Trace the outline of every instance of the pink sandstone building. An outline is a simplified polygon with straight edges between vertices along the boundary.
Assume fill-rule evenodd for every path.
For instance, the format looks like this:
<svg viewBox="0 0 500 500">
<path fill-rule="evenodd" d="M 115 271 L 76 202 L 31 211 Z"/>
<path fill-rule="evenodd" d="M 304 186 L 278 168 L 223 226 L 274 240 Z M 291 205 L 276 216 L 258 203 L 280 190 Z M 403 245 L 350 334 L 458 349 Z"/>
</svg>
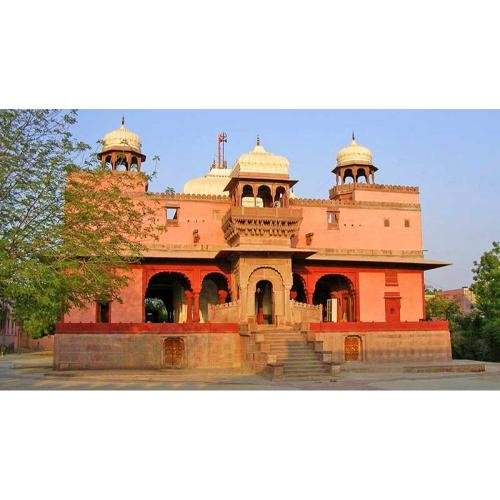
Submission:
<svg viewBox="0 0 500 500">
<path fill-rule="evenodd" d="M 287 158 L 266 151 L 259 141 L 251 151 L 241 155 L 230 170 L 220 161 L 204 176 L 186 181 L 182 194 L 147 193 L 147 182 L 140 170 L 145 159 L 139 137 L 123 126 L 105 135 L 100 160 L 109 165 L 111 176 L 137 176 L 139 186 L 130 196 L 156 203 L 158 215 L 166 227 L 157 241 L 151 241 L 140 263 L 131 265 L 129 285 L 121 292 L 122 302 L 96 303 L 69 311 L 57 326 L 54 353 L 55 369 L 110 368 L 238 368 L 272 372 L 275 376 L 298 377 L 322 376 L 342 363 L 362 362 L 443 361 L 451 359 L 450 337 L 446 321 L 425 321 L 424 272 L 447 264 L 423 258 L 421 216 L 418 187 L 376 184 L 372 152 L 354 141 L 338 152 L 331 187 L 322 199 L 304 199 L 295 196 Z M 325 172 L 325 186 L 331 177 Z"/>
</svg>

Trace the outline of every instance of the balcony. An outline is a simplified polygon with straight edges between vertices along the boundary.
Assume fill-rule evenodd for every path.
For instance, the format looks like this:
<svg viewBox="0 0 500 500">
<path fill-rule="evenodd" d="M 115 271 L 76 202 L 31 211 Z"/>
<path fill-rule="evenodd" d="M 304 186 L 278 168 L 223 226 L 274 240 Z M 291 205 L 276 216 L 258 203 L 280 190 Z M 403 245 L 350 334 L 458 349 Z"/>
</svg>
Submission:
<svg viewBox="0 0 500 500">
<path fill-rule="evenodd" d="M 231 207 L 226 213 L 222 220 L 222 228 L 225 238 L 229 245 L 236 246 L 243 244 L 260 245 L 268 245 L 291 246 L 290 240 L 292 236 L 298 234 L 302 218 L 302 209 L 296 208 L 291 208 L 271 207 L 267 208 L 253 207 Z"/>
</svg>

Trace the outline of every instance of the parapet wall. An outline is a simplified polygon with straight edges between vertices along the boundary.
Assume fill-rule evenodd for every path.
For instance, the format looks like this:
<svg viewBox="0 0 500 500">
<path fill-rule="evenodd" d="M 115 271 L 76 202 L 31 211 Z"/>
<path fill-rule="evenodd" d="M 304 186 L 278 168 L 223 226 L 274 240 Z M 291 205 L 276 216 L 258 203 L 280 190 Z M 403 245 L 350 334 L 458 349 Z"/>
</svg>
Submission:
<svg viewBox="0 0 500 500">
<path fill-rule="evenodd" d="M 165 324 L 155 331 L 147 331 L 147 327 L 154 326 L 149 324 L 142 325 L 142 331 L 133 332 L 133 325 L 120 324 L 122 332 L 109 330 L 108 332 L 84 332 L 97 325 L 76 324 L 81 332 L 76 332 L 77 328 L 73 326 L 72 331 L 65 331 L 64 325 L 60 325 L 55 336 L 54 349 L 54 370 L 106 369 L 159 369 L 169 367 L 166 358 L 166 339 L 179 340 L 183 350 L 179 357 L 178 368 L 241 368 L 241 342 L 236 325 L 224 325 L 225 329 L 221 326 L 210 332 L 201 325 L 196 325 L 192 328 L 164 328 L 184 326 L 175 324 L 171 325 Z"/>
<path fill-rule="evenodd" d="M 411 322 L 392 325 L 385 323 L 343 323 L 332 324 L 324 323 L 312 325 L 308 333 L 308 340 L 319 344 L 315 344 L 316 350 L 331 353 L 331 360 L 336 363 L 344 363 L 346 359 L 346 338 L 358 337 L 360 341 L 360 360 L 369 363 L 431 361 L 442 362 L 452 360 L 450 335 L 447 322 L 437 321 L 435 322 Z"/>
</svg>

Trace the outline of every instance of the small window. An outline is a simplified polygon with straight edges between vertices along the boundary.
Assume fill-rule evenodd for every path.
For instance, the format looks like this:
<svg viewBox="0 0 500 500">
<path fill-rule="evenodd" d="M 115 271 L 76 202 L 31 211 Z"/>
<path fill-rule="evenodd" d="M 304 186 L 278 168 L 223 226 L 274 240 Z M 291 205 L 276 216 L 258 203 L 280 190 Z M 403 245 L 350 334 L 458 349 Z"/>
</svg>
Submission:
<svg viewBox="0 0 500 500">
<path fill-rule="evenodd" d="M 385 220 L 384 218 L 384 227 L 390 227 L 390 221 L 387 217 Z"/>
<path fill-rule="evenodd" d="M 179 207 L 166 207 L 165 212 L 166 210 L 166 219 L 167 225 L 178 225 L 178 219 Z"/>
<path fill-rule="evenodd" d="M 405 219 L 404 222 L 404 226 L 405 228 L 409 228 L 410 226 L 410 221 L 409 219 Z"/>
<path fill-rule="evenodd" d="M 97 322 L 100 323 L 109 323 L 110 321 L 110 303 L 108 302 L 98 302 L 97 305 Z"/>
<path fill-rule="evenodd" d="M 218 210 L 213 210 L 212 213 L 212 219 L 215 220 L 220 220 L 221 218 L 221 212 Z"/>
<path fill-rule="evenodd" d="M 327 220 L 328 228 L 331 229 L 338 229 L 339 223 L 339 212 L 331 211 L 327 211 Z"/>
</svg>

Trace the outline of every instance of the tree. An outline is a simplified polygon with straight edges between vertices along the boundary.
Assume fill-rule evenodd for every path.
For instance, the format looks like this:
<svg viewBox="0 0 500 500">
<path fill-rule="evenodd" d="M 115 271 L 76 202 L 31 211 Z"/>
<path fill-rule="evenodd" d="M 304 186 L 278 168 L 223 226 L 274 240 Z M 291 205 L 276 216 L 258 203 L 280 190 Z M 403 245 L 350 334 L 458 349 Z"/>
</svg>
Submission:
<svg viewBox="0 0 500 500">
<path fill-rule="evenodd" d="M 476 297 L 476 307 L 484 316 L 488 320 L 496 320 L 500 319 L 500 242 L 493 242 L 493 248 L 482 255 L 479 262 L 474 261 L 472 290 Z"/>
<path fill-rule="evenodd" d="M 454 357 L 465 359 L 473 359 L 487 361 L 500 361 L 500 246 L 498 242 L 493 242 L 493 248 L 482 255 L 479 262 L 475 261 L 473 269 L 473 283 L 471 287 L 476 297 L 475 309 L 471 314 L 463 316 L 456 324 L 449 323 L 452 336 L 452 345 Z"/>
<path fill-rule="evenodd" d="M 426 319 L 431 320 L 441 319 L 450 321 L 461 314 L 459 304 L 456 302 L 436 293 L 436 294 L 426 301 Z"/>
<path fill-rule="evenodd" d="M 80 306 L 97 299 L 119 299 L 119 292 L 128 280 L 127 270 L 130 263 L 139 259 L 144 247 L 143 241 L 157 237 L 160 227 L 157 223 L 155 203 L 139 202 L 128 194 L 147 181 L 144 174 L 113 175 L 89 153 L 89 146 L 73 138 L 69 128 L 76 122 L 76 111 L 64 112 L 53 110 L 1 110 L 0 115 L 0 301 L 9 304 L 26 331 L 34 336 L 48 332 L 63 313 L 73 306 Z"/>
</svg>

